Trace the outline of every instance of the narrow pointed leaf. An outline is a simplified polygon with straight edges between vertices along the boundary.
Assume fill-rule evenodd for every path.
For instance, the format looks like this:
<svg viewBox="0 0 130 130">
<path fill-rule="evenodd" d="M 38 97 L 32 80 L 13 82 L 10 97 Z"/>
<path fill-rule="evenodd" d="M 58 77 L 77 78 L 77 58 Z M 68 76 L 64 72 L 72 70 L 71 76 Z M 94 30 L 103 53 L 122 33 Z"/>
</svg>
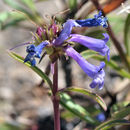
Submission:
<svg viewBox="0 0 130 130">
<path fill-rule="evenodd" d="M 73 112 L 71 113 L 83 120 L 91 124 L 96 125 L 100 122 L 96 121 L 92 116 L 91 118 L 91 115 L 86 109 L 72 101 L 71 97 L 67 94 L 65 93 L 60 93 L 60 104 L 66 109 L 71 112 Z"/>
<path fill-rule="evenodd" d="M 8 16 L 9 18 L 9 13 L 5 11 L 3 12 L 1 12 L 0 15 L 0 22 L 5 22 L 3 21 L 7 20 Z"/>
<path fill-rule="evenodd" d="M 19 22 L 25 20 L 26 19 L 23 15 L 19 14 L 16 12 L 4 12 L 0 13 L 0 29 L 5 29 L 10 26 L 15 25 Z"/>
<path fill-rule="evenodd" d="M 1 29 L 3 30 L 9 27 L 14 26 L 15 26 L 20 22 L 26 19 L 22 18 L 17 18 L 19 19 L 14 19 L 9 21 L 6 23 L 2 25 Z"/>
<path fill-rule="evenodd" d="M 38 67 L 34 66 L 35 67 L 31 66 L 32 65 L 28 62 L 24 63 L 24 58 L 13 52 L 8 52 L 10 56 L 17 60 L 18 61 L 22 63 L 23 63 L 30 68 L 40 76 L 50 87 L 51 88 L 52 87 L 52 83 L 48 76 L 40 69 Z"/>
<path fill-rule="evenodd" d="M 40 24 L 41 26 L 41 22 L 43 24 L 42 22 L 44 22 L 40 15 L 37 13 L 32 12 L 28 10 L 24 7 L 22 6 L 17 2 L 13 0 L 4 0 L 5 3 L 14 9 L 18 10 L 16 11 L 23 15 L 34 24 Z"/>
<path fill-rule="evenodd" d="M 127 108 L 123 108 L 123 109 L 119 111 L 114 113 L 112 116 L 112 118 L 117 119 L 121 119 L 129 115 L 130 115 L 130 107 L 125 107 Z"/>
<path fill-rule="evenodd" d="M 114 119 L 107 121 L 103 123 L 97 127 L 96 128 L 95 130 L 108 130 L 113 127 L 119 125 L 130 125 L 130 121 L 123 119 Z"/>
<path fill-rule="evenodd" d="M 129 13 L 125 22 L 124 35 L 124 41 L 127 53 L 128 56 L 130 56 L 130 36 L 129 38 L 130 34 L 130 15 Z"/>
<path fill-rule="evenodd" d="M 81 54 L 85 59 L 92 58 L 93 58 L 100 61 L 104 61 L 106 64 L 107 65 L 113 69 L 117 71 L 117 73 L 124 77 L 129 78 L 130 80 L 130 73 L 123 69 L 119 67 L 117 63 L 114 61 L 113 60 L 107 61 L 107 59 L 106 59 L 102 56 L 98 55 L 93 51 L 90 50 L 88 51 L 89 50 L 81 52 Z"/>
<path fill-rule="evenodd" d="M 0 15 L 0 30 L 2 28 L 3 22 L 4 22 L 8 19 L 9 15 L 9 13 L 7 12 L 1 12 Z"/>
<path fill-rule="evenodd" d="M 103 99 L 98 95 L 94 93 L 93 93 L 90 91 L 86 89 L 73 87 L 68 87 L 70 88 L 66 88 L 62 91 L 68 91 L 77 92 L 81 93 L 90 97 L 101 105 L 101 106 L 106 112 L 107 108 L 107 107 Z"/>
<path fill-rule="evenodd" d="M 21 2 L 22 2 L 33 11 L 35 12 L 36 10 L 35 4 L 34 4 L 33 0 L 21 0 Z"/>
<path fill-rule="evenodd" d="M 72 11 L 76 9 L 77 9 L 77 0 L 69 0 L 68 3 L 69 1 L 69 6 L 71 10 Z"/>
<path fill-rule="evenodd" d="M 20 4 L 19 4 L 13 0 L 4 0 L 4 2 L 13 8 L 20 11 L 25 13 L 32 17 L 31 13 L 27 11 L 27 10 L 20 6 Z"/>
<path fill-rule="evenodd" d="M 115 104 L 111 107 L 111 115 L 113 116 L 114 113 L 119 111 L 129 106 L 130 106 L 130 101 L 122 101 L 124 102 L 120 102 Z"/>
</svg>

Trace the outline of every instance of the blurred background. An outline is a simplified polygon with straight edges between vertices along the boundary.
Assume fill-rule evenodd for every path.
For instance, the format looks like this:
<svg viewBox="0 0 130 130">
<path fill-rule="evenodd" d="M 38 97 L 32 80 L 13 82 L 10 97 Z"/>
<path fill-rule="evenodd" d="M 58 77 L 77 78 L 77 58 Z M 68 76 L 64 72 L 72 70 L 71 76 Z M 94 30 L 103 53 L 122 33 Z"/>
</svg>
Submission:
<svg viewBox="0 0 130 130">
<path fill-rule="evenodd" d="M 89 87 L 91 80 L 80 68 L 73 60 L 65 60 L 65 58 L 61 59 L 59 63 L 59 88 L 74 86 L 85 88 L 101 96 L 104 100 L 108 108 L 106 112 L 102 110 L 98 104 L 88 97 L 78 93 L 69 93 L 75 103 L 82 105 L 95 119 L 98 114 L 103 113 L 103 117 L 101 122 L 109 120 L 114 112 L 121 110 L 125 108 L 129 110 L 130 100 L 130 38 L 129 40 L 130 32 L 130 0 L 98 0 L 94 2 L 96 0 L 1 0 L 0 3 L 0 70 L 0 130 L 53 130 L 53 108 L 50 97 L 48 95 L 48 86 L 43 82 L 41 78 L 30 69 L 29 69 L 23 64 L 13 59 L 8 55 L 7 50 L 21 43 L 25 43 L 32 40 L 32 36 L 31 32 L 36 32 L 36 27 L 28 18 L 37 23 L 40 16 L 47 22 L 55 15 L 58 22 L 63 23 L 68 19 L 80 19 L 91 18 L 95 14 L 97 14 L 97 10 L 102 9 L 107 17 L 110 25 L 107 30 L 100 27 L 78 29 L 74 29 L 73 32 L 97 38 L 103 38 L 102 33 L 107 32 L 110 37 L 109 43 L 111 59 L 109 63 L 103 57 L 94 58 L 94 54 L 90 54 L 87 58 L 91 63 L 98 64 L 100 60 L 104 60 L 106 64 L 105 72 L 106 70 L 105 85 L 103 90 L 94 89 L 94 90 Z M 76 116 L 61 106 L 61 122 L 62 130 L 88 130 L 94 129 L 93 126 L 86 121 Z M 40 68 L 52 79 L 52 74 L 49 72 L 50 68 L 47 55 L 38 66 Z M 26 50 L 24 45 L 13 50 L 18 54 L 24 57 L 26 56 Z M 76 44 L 75 49 L 83 55 L 82 51 L 86 51 L 84 47 Z M 122 125 L 111 128 L 112 129 L 127 130 L 130 126 L 120 126 Z M 21 13 L 13 10 L 18 10 L 27 13 L 27 17 Z M 126 114 L 123 118 L 130 119 L 130 116 Z"/>
</svg>

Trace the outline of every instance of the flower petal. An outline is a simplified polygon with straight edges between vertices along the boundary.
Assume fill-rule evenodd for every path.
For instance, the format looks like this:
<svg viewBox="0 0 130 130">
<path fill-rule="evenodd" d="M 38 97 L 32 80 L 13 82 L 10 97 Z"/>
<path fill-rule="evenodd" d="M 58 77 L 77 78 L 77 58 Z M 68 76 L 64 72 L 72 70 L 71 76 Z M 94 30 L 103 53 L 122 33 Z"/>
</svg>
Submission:
<svg viewBox="0 0 130 130">
<path fill-rule="evenodd" d="M 37 60 L 33 59 L 30 61 L 32 66 L 35 66 L 36 65 L 36 61 Z"/>
<path fill-rule="evenodd" d="M 103 82 L 104 84 L 104 79 L 105 73 L 103 69 L 102 69 L 105 65 L 105 63 L 103 62 L 101 62 L 100 66 L 95 66 L 86 61 L 77 51 L 75 51 L 72 47 L 68 46 L 68 47 L 64 49 L 67 55 L 74 59 L 79 65 L 87 75 L 93 79 L 93 81 L 90 85 L 90 87 L 95 88 L 97 86 L 100 88 L 102 88 Z"/>
<path fill-rule="evenodd" d="M 74 21 L 76 20 L 69 20 L 63 25 L 63 29 L 60 34 L 58 38 L 55 40 L 54 45 L 57 46 L 61 45 L 65 40 L 69 38 L 71 31 L 73 27 L 79 27 L 81 26 Z"/>
<path fill-rule="evenodd" d="M 96 114 L 96 119 L 101 122 L 105 121 L 106 117 L 104 113 L 103 112 L 99 113 L 97 116 Z"/>
<path fill-rule="evenodd" d="M 92 18 L 81 20 L 76 20 L 77 23 L 83 27 L 87 27 L 100 26 L 104 26 L 102 27 L 107 28 L 108 27 L 107 22 L 107 18 L 103 16 L 102 17 L 102 13 L 103 12 L 99 11 L 99 14 L 95 15 L 94 18 Z"/>
<path fill-rule="evenodd" d="M 95 88 L 97 85 L 100 91 L 102 89 L 104 85 L 104 81 L 105 73 L 103 69 L 99 72 L 97 73 L 99 74 L 96 74 L 93 81 L 90 85 L 91 88 Z"/>
<path fill-rule="evenodd" d="M 41 43 L 37 46 L 36 46 L 33 44 L 32 43 L 29 47 L 28 45 L 26 51 L 28 53 L 26 57 L 25 58 L 24 63 L 28 61 L 30 61 L 32 66 L 35 66 L 36 64 L 35 56 L 37 58 L 38 58 L 42 57 L 40 56 L 44 47 L 49 43 L 46 41 L 45 41 Z"/>
<path fill-rule="evenodd" d="M 37 55 L 41 54 L 42 51 L 45 46 L 49 44 L 49 43 L 50 42 L 44 41 L 43 42 L 39 44 L 39 45 L 35 47 L 35 51 L 37 52 L 36 55 L 37 58 Z M 38 57 L 40 58 L 39 55 Z"/>
<path fill-rule="evenodd" d="M 28 61 L 30 61 L 30 59 L 34 56 L 29 53 L 25 58 L 24 61 L 24 63 Z"/>
<path fill-rule="evenodd" d="M 35 66 L 36 62 L 36 60 L 34 58 L 34 53 L 28 53 L 28 54 L 24 60 L 24 63 L 28 61 L 30 61 L 31 65 L 34 66 Z"/>
<path fill-rule="evenodd" d="M 36 52 L 35 49 L 36 48 L 34 44 L 30 44 L 32 45 L 27 46 L 26 52 L 28 53 L 32 52 L 30 53 L 34 52 L 35 53 Z"/>
<path fill-rule="evenodd" d="M 109 37 L 107 33 L 105 33 L 103 34 L 105 38 L 104 39 L 100 39 L 92 38 L 87 36 L 83 36 L 78 34 L 72 34 L 69 36 L 73 37 L 67 41 L 70 42 L 74 42 L 81 43 L 79 44 L 86 46 L 84 47 L 88 47 L 88 48 L 98 52 L 102 55 L 105 56 L 107 53 L 108 61 L 110 59 L 109 56 L 109 48 L 106 44 L 107 40 L 108 42 Z"/>
</svg>

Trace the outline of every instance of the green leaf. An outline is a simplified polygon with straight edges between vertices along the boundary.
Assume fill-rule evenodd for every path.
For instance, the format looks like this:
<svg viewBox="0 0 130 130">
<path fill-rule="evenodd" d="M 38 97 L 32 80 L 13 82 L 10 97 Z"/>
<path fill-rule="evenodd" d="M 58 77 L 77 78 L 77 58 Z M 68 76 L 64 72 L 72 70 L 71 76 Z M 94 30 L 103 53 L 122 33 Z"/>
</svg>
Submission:
<svg viewBox="0 0 130 130">
<path fill-rule="evenodd" d="M 35 67 L 31 66 L 32 65 L 28 62 L 24 63 L 24 58 L 13 52 L 8 52 L 10 56 L 17 60 L 18 61 L 25 64 L 26 66 L 30 68 L 40 76 L 50 87 L 51 89 L 52 87 L 52 83 L 48 76 L 40 69 L 38 67 L 34 66 Z"/>
<path fill-rule="evenodd" d="M 63 91 L 67 91 L 78 92 L 86 95 L 90 97 L 100 104 L 102 108 L 106 111 L 107 109 L 107 107 L 103 99 L 98 95 L 94 93 L 93 93 L 90 91 L 86 89 L 73 87 L 71 87 L 63 89 Z"/>
<path fill-rule="evenodd" d="M 67 110 L 66 110 L 62 112 L 61 113 L 61 117 L 66 120 L 71 119 L 71 120 L 75 118 L 76 116 L 71 112 Z"/>
<path fill-rule="evenodd" d="M 117 119 L 121 119 L 129 115 L 130 115 L 130 107 L 125 107 L 127 108 L 123 108 L 123 109 L 119 111 L 114 113 L 112 116 L 112 118 Z"/>
<path fill-rule="evenodd" d="M 111 55 L 111 60 L 115 61 L 117 63 L 121 63 L 121 59 L 119 55 L 113 55 L 112 57 Z"/>
<path fill-rule="evenodd" d="M 128 56 L 130 56 L 130 36 L 129 38 L 130 34 L 130 14 L 128 14 L 128 15 L 125 22 L 124 33 L 124 41 L 127 53 Z"/>
<path fill-rule="evenodd" d="M 87 51 L 89 50 L 81 52 L 81 54 L 85 59 L 92 58 L 93 58 L 100 61 L 104 61 L 106 64 L 107 65 L 113 69 L 117 71 L 117 73 L 124 77 L 129 78 L 130 78 L 130 73 L 119 67 L 117 63 L 112 60 L 108 61 L 102 56 L 98 55 L 96 55 L 94 51 L 91 50 Z M 91 55 L 87 56 L 90 52 L 91 52 Z"/>
<path fill-rule="evenodd" d="M 0 22 L 3 22 L 8 19 L 9 15 L 9 13 L 5 11 L 3 12 L 1 12 L 0 15 Z"/>
<path fill-rule="evenodd" d="M 120 102 L 115 104 L 111 107 L 111 115 L 113 116 L 114 113 L 119 111 L 122 110 L 122 109 L 127 107 L 130 106 L 130 101 L 122 101 L 124 102 Z"/>
<path fill-rule="evenodd" d="M 113 69 L 117 71 L 117 73 L 124 77 L 129 78 L 130 80 L 130 73 L 123 69 L 119 67 L 117 63 L 112 60 L 108 61 L 103 57 L 101 56 L 95 56 L 94 58 L 101 61 L 105 61 L 106 65 L 107 65 Z"/>
<path fill-rule="evenodd" d="M 0 130 L 23 130 L 23 128 L 21 128 L 21 125 L 19 125 L 18 123 L 16 124 L 17 123 L 12 121 L 12 124 L 11 123 L 5 122 L 4 123 L 0 123 Z M 13 124 L 13 123 L 15 123 Z M 16 125 L 15 124 L 16 124 Z"/>
<path fill-rule="evenodd" d="M 91 113 L 91 116 L 94 117 L 95 117 L 99 114 L 103 112 L 101 108 L 100 108 L 95 105 L 91 104 L 86 106 L 86 110 L 90 113 Z"/>
<path fill-rule="evenodd" d="M 92 30 L 94 31 L 86 32 L 85 31 L 85 35 L 91 37 L 93 37 L 99 39 L 105 38 L 104 37 L 102 34 L 106 32 L 103 30 Z"/>
<path fill-rule="evenodd" d="M 9 13 L 7 12 L 3 12 L 1 13 L 0 14 L 0 30 L 2 28 L 3 22 L 7 20 L 9 16 Z"/>
<path fill-rule="evenodd" d="M 82 57 L 85 57 L 83 58 L 87 59 L 91 58 L 97 55 L 98 53 L 94 51 L 90 50 L 86 50 L 88 51 L 84 51 L 81 53 Z"/>
<path fill-rule="evenodd" d="M 69 6 L 71 10 L 72 11 L 77 9 L 77 0 L 69 0 L 68 3 L 69 1 Z"/>
<path fill-rule="evenodd" d="M 4 13 L 0 14 L 0 29 L 5 29 L 10 26 L 15 25 L 17 25 L 17 23 L 26 19 L 25 16 L 22 15 L 16 12 L 2 12 Z"/>
<path fill-rule="evenodd" d="M 97 127 L 96 128 L 95 130 L 108 130 L 113 127 L 119 125 L 130 125 L 130 121 L 123 119 L 114 119 L 107 121 L 103 123 Z"/>
<path fill-rule="evenodd" d="M 23 15 L 34 24 L 41 25 L 42 23 L 42 26 L 44 22 L 42 18 L 39 13 L 35 12 L 32 12 L 28 10 L 24 7 L 22 6 L 17 2 L 13 0 L 5 0 L 3 1 L 14 9 L 16 9 L 17 12 L 20 12 L 18 13 Z"/>
<path fill-rule="evenodd" d="M 31 18 L 32 17 L 31 13 L 26 10 L 22 7 L 16 2 L 13 0 L 4 0 L 4 2 L 13 8 L 20 11 L 26 13 L 24 14 L 28 14 Z"/>
<path fill-rule="evenodd" d="M 73 113 L 71 114 L 73 114 L 83 120 L 84 120 L 89 123 L 95 125 L 96 125 L 100 122 L 97 121 L 93 118 L 92 118 L 90 113 L 81 106 L 73 102 L 71 98 L 68 94 L 64 93 L 60 93 L 60 103 L 63 107 L 71 112 Z"/>
<path fill-rule="evenodd" d="M 21 2 L 22 2 L 33 11 L 35 12 L 36 10 L 35 4 L 34 4 L 33 0 L 21 0 Z"/>
</svg>

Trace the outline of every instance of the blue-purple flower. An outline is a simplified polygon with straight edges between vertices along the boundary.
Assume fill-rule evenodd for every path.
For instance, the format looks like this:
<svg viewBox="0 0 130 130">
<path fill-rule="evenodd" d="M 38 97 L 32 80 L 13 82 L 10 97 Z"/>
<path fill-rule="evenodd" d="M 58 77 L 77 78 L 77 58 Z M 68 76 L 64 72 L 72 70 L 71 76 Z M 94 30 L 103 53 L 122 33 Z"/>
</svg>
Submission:
<svg viewBox="0 0 130 130">
<path fill-rule="evenodd" d="M 108 24 L 107 26 L 107 18 L 103 16 L 102 17 L 102 13 L 103 12 L 99 11 L 99 14 L 95 15 L 94 18 L 92 18 L 81 20 L 77 20 L 75 21 L 83 27 L 87 27 L 100 26 L 100 25 L 104 27 L 105 28 L 107 28 Z"/>
<path fill-rule="evenodd" d="M 36 46 L 33 44 L 32 44 L 28 46 L 27 47 L 26 52 L 28 53 L 25 59 L 24 58 L 24 62 L 30 61 L 31 65 L 34 66 L 36 65 L 36 61 L 35 58 L 40 58 L 41 56 L 42 51 L 44 47 L 49 43 L 45 41 L 43 42 L 37 46 Z"/>
<path fill-rule="evenodd" d="M 97 39 L 81 35 L 77 34 L 73 34 L 69 35 L 73 38 L 69 39 L 69 42 L 74 42 L 79 43 L 84 46 L 90 49 L 100 53 L 101 55 L 105 56 L 107 53 L 107 59 L 109 60 L 110 59 L 109 52 L 109 48 L 106 44 L 109 39 L 109 37 L 107 33 L 103 33 L 104 37 L 104 39 L 100 40 L 102 39 Z"/>
<path fill-rule="evenodd" d="M 91 64 L 86 60 L 75 50 L 70 46 L 66 48 L 65 49 L 66 54 L 75 60 L 87 75 L 93 79 L 92 83 L 90 85 L 91 88 L 95 88 L 97 86 L 100 88 L 98 89 L 102 89 L 104 84 L 104 79 L 105 73 L 103 69 L 103 68 L 105 65 L 105 63 L 103 62 L 101 62 L 100 66 L 96 66 Z"/>
<path fill-rule="evenodd" d="M 44 47 L 45 47 L 47 51 L 49 48 L 51 48 L 51 54 L 48 50 L 50 57 L 51 61 L 55 61 L 52 59 L 57 59 L 60 55 L 65 53 L 68 56 L 74 59 L 79 65 L 86 74 L 93 79 L 92 83 L 90 85 L 91 88 L 94 88 L 98 86 L 99 89 L 102 89 L 104 84 L 104 81 L 105 73 L 103 69 L 105 65 L 104 61 L 103 63 L 102 61 L 99 66 L 97 66 L 93 65 L 88 62 L 75 50 L 71 47 L 71 42 L 75 42 L 80 44 L 86 47 L 95 51 L 104 56 L 107 55 L 107 59 L 109 60 L 109 48 L 106 44 L 109 39 L 109 38 L 108 34 L 104 33 L 104 39 L 98 39 L 80 35 L 78 34 L 71 34 L 72 28 L 75 27 L 87 27 L 100 26 L 107 27 L 107 18 L 103 17 L 101 12 L 99 12 L 99 14 L 94 16 L 94 18 L 82 20 L 71 20 L 73 19 L 67 20 L 66 24 L 65 22 L 61 28 L 60 30 L 58 25 L 57 27 L 56 24 L 52 25 L 49 27 L 47 32 L 45 32 L 45 29 L 39 28 L 36 33 L 40 37 L 41 41 L 43 39 L 41 35 L 46 34 L 46 41 L 42 41 L 38 46 L 36 46 L 33 44 L 27 47 L 27 53 L 28 53 L 24 61 L 25 62 L 30 61 L 33 67 L 34 65 L 35 67 L 36 62 L 35 58 L 40 58 L 40 56 Z M 49 32 L 50 30 L 52 34 L 53 32 L 53 38 L 52 35 L 51 37 Z M 42 31 L 43 29 L 43 33 Z"/>
<path fill-rule="evenodd" d="M 97 115 L 96 114 L 96 119 L 101 122 L 105 121 L 106 119 L 106 117 L 104 113 L 102 112 L 100 113 Z"/>
</svg>

